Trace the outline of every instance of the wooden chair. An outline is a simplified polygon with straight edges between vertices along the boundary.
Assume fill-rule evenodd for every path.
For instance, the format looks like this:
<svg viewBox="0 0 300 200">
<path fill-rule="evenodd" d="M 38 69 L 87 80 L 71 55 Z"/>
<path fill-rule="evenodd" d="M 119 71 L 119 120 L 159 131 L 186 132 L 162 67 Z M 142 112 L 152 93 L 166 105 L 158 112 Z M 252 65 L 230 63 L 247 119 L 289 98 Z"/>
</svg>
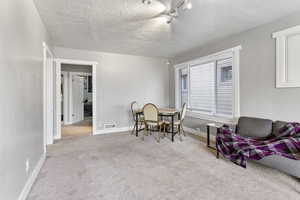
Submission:
<svg viewBox="0 0 300 200">
<path fill-rule="evenodd" d="M 180 114 L 180 119 L 178 121 L 174 121 L 174 129 L 175 127 L 178 131 L 179 137 L 180 135 L 180 139 L 182 142 L 181 131 L 182 131 L 184 136 L 186 136 L 186 135 L 183 129 L 183 121 L 184 121 L 187 109 L 186 103 L 184 103 Z M 165 126 L 170 126 L 171 124 L 171 122 L 167 121 L 164 122 Z"/>
<path fill-rule="evenodd" d="M 157 107 L 153 104 L 149 103 L 150 104 L 146 104 L 143 108 L 144 120 L 145 128 L 144 133 L 142 139 L 143 141 L 145 135 L 148 135 L 149 131 L 157 131 L 158 133 L 158 137 L 156 138 L 158 143 L 160 142 L 161 134 L 162 129 L 164 128 L 164 124 L 159 118 L 159 112 Z"/>
<path fill-rule="evenodd" d="M 137 129 L 143 128 L 142 127 L 144 124 L 144 120 L 143 116 L 138 116 L 138 121 L 136 121 L 136 116 L 135 111 L 139 110 L 141 109 L 136 101 L 133 101 L 131 104 L 131 109 L 132 115 L 134 122 L 134 127 L 132 131 L 131 130 L 131 134 L 135 134 L 134 133 L 136 130 Z M 140 124 L 140 128 L 139 126 Z"/>
</svg>

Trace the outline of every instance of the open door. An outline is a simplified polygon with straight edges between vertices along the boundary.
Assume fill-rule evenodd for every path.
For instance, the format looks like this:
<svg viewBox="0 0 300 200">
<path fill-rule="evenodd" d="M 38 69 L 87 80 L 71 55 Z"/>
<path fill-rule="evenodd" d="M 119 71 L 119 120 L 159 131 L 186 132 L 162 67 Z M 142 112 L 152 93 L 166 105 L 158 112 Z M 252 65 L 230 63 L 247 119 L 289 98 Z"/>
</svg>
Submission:
<svg viewBox="0 0 300 200">
<path fill-rule="evenodd" d="M 72 75 L 72 115 L 72 123 L 75 123 L 84 120 L 84 78 L 78 75 Z"/>
</svg>

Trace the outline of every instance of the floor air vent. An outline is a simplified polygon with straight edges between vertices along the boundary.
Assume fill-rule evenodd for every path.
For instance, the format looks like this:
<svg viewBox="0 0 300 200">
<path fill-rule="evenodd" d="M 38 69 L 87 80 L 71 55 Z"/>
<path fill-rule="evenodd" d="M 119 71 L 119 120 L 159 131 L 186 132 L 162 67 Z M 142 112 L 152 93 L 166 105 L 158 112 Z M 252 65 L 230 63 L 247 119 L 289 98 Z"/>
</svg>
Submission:
<svg viewBox="0 0 300 200">
<path fill-rule="evenodd" d="M 104 124 L 104 129 L 109 129 L 117 127 L 116 126 L 116 124 L 112 123 L 106 123 L 108 124 Z"/>
</svg>

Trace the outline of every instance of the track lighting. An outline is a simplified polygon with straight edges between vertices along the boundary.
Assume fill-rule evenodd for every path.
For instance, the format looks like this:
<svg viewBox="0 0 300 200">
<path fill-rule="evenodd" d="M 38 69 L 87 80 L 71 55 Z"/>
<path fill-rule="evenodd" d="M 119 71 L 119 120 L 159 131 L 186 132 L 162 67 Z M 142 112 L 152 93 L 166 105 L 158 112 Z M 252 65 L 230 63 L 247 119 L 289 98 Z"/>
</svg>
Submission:
<svg viewBox="0 0 300 200">
<path fill-rule="evenodd" d="M 188 10 L 192 9 L 192 5 L 191 0 L 183 0 L 173 8 L 168 11 L 161 14 L 162 17 L 166 18 L 166 23 L 168 24 L 172 23 L 175 18 L 179 16 L 179 14 L 178 10 L 180 9 L 184 10 Z M 142 3 L 148 5 L 152 3 L 152 0 L 142 0 Z"/>
<path fill-rule="evenodd" d="M 188 10 L 192 9 L 192 5 L 191 0 L 184 0 L 183 3 L 182 8 L 183 10 L 190 9 Z"/>
<path fill-rule="evenodd" d="M 171 24 L 173 21 L 174 19 L 175 18 L 169 15 L 165 15 L 163 16 L 166 20 L 166 21 L 167 24 Z"/>
<path fill-rule="evenodd" d="M 153 2 L 150 0 L 142 0 L 143 5 L 144 4 L 149 5 Z"/>
</svg>

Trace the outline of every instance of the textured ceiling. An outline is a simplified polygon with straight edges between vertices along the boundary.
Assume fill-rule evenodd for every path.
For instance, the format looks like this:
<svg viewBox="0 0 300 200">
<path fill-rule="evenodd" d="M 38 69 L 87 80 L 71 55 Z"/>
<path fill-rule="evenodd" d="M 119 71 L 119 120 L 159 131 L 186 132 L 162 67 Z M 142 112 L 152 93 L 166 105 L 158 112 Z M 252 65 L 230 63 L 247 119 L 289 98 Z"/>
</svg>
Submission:
<svg viewBox="0 0 300 200">
<path fill-rule="evenodd" d="M 168 25 L 162 17 L 156 17 L 162 12 L 167 9 L 176 2 L 169 0 L 154 1 L 154 3 L 149 6 L 142 4 L 140 0 L 34 0 L 38 10 L 49 32 L 54 45 L 63 47 L 84 49 L 138 55 L 165 57 L 172 57 L 188 50 L 202 45 L 213 40 L 228 36 L 272 21 L 295 12 L 300 11 L 300 0 L 192 0 L 193 4 L 193 10 L 180 12 L 180 17 L 175 20 L 172 24 Z"/>
</svg>

